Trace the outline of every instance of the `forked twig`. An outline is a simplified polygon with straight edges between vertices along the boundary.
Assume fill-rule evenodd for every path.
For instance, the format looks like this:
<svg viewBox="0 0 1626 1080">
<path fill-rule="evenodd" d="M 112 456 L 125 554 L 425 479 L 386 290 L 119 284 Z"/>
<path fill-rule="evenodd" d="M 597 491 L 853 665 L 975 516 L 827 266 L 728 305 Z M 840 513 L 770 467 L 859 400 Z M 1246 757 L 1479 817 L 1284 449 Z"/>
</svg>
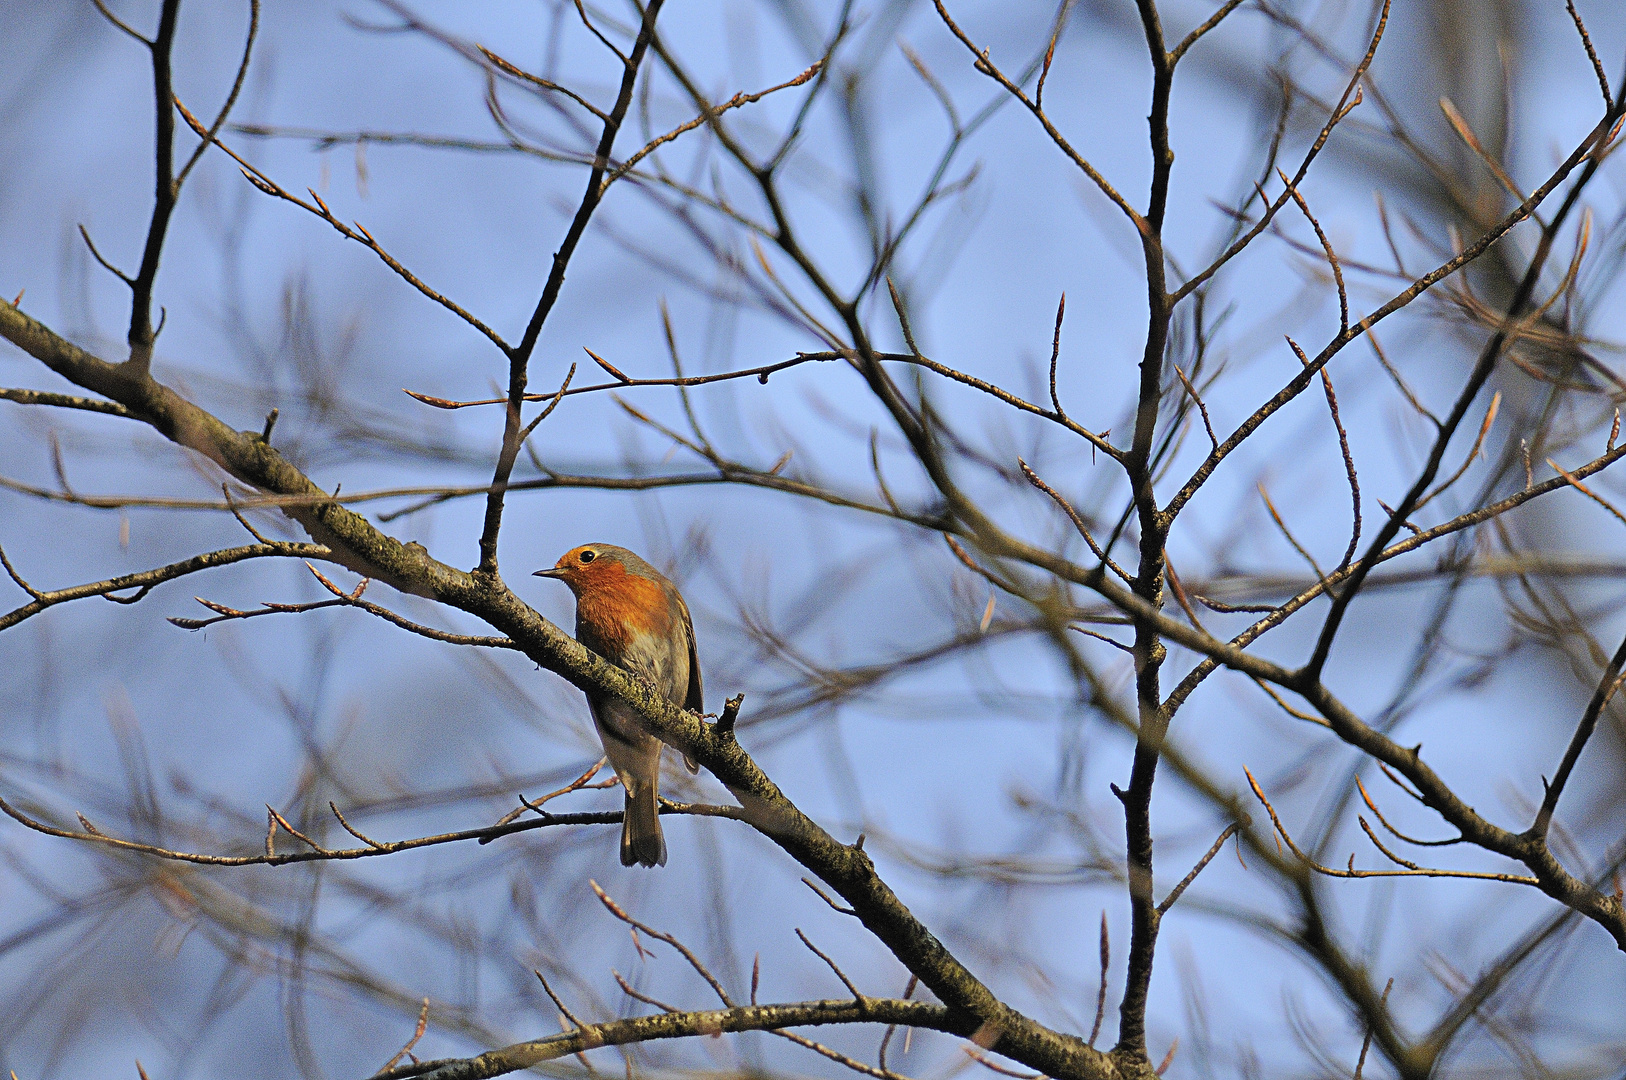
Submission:
<svg viewBox="0 0 1626 1080">
<path fill-rule="evenodd" d="M 411 1056 L 414 1063 L 418 1060 L 411 1052 L 425 1033 L 426 1029 L 430 1006 L 430 1001 L 429 997 L 424 997 L 418 1019 L 412 1036 L 403 1047 L 380 1068 L 379 1073 L 384 1073 L 391 1069 L 404 1057 Z"/>
<path fill-rule="evenodd" d="M 734 1003 L 719 980 L 690 949 L 674 936 L 654 929 L 634 918 L 612 899 L 598 883 L 590 879 L 589 884 L 598 899 L 613 916 L 649 937 L 662 941 L 677 950 L 689 964 L 710 986 L 725 1006 L 733 1007 Z"/>
<path fill-rule="evenodd" d="M 533 802 L 520 795 L 522 805 L 506 814 L 496 822 L 494 826 L 506 825 L 523 815 L 527 808 L 542 815 L 541 806 L 550 800 L 583 788 L 612 786 L 615 780 L 596 785 L 588 783 L 607 763 L 607 757 L 601 757 L 579 776 L 563 787 L 548 793 Z M 490 841 L 481 840 L 482 845 Z"/>
<path fill-rule="evenodd" d="M 1304 865 L 1315 872 L 1329 877 L 1356 879 L 1394 877 L 1424 877 L 1498 881 L 1539 887 L 1541 883 L 1536 877 L 1489 872 L 1457 871 L 1422 867 L 1399 858 L 1376 841 L 1375 835 L 1367 826 L 1366 833 L 1385 855 L 1403 868 L 1399 870 L 1356 870 L 1353 866 L 1353 853 L 1345 870 L 1323 866 L 1297 845 L 1285 828 L 1277 813 L 1250 772 L 1244 770 L 1253 793 L 1270 816 L 1278 836 Z"/>
<path fill-rule="evenodd" d="M 1362 799 L 1383 827 L 1400 840 L 1418 846 L 1437 847 L 1450 846 L 1465 842 L 1465 838 L 1461 836 L 1442 840 L 1423 840 L 1411 837 L 1400 832 L 1387 821 L 1359 777 L 1355 778 L 1357 788 Z"/>
</svg>

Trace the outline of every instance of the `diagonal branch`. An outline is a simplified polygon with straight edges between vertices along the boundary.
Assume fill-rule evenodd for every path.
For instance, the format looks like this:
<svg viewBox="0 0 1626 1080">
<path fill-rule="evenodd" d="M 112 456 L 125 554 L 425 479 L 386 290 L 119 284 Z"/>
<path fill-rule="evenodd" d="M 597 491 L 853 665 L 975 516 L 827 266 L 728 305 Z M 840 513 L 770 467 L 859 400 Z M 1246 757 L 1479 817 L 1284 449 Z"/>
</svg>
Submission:
<svg viewBox="0 0 1626 1080">
<path fill-rule="evenodd" d="M 1164 515 L 1176 516 L 1226 458 L 1276 412 L 1297 397 L 1341 350 L 1389 316 L 1403 309 L 1434 286 L 1478 259 L 1515 227 L 1525 221 L 1583 164 L 1587 167 L 1566 198 L 1566 207 L 1571 207 L 1596 170 L 1598 149 L 1607 145 L 1619 112 L 1606 116 L 1537 189 L 1521 203 L 1453 257 L 1422 276 L 1334 338 L 1281 390 L 1252 414 L 1209 455 L 1165 506 Z M 1367 552 L 1378 551 L 1394 537 L 1385 529 Z M 1543 265 L 1552 233 L 1537 252 Z M 1536 284 L 1532 279 L 1517 307 L 1521 308 Z M 1506 340 L 1505 331 L 1493 337 L 1487 348 Z M 1476 392 L 1483 380 L 1471 381 Z M 1556 221 L 1561 222 L 1566 212 L 1561 210 Z M 1438 468 L 1437 463 L 1429 474 L 1430 481 Z"/>
<path fill-rule="evenodd" d="M 312 201 L 308 202 L 289 192 L 252 165 L 213 134 L 177 98 L 175 107 L 195 133 L 217 146 L 238 164 L 247 180 L 261 192 L 294 204 L 320 218 L 345 237 L 370 249 L 394 272 L 424 295 L 450 311 L 506 352 L 510 347 L 493 329 L 459 305 L 424 282 L 392 255 L 360 223 L 344 224 L 314 191 L 308 189 Z"/>
<path fill-rule="evenodd" d="M 709 108 L 693 119 L 657 137 L 629 157 L 604 178 L 602 185 L 604 189 L 633 169 L 639 162 L 659 148 L 684 134 L 712 121 L 715 116 L 725 111 L 754 103 L 778 91 L 802 85 L 814 78 L 823 69 L 823 59 L 816 61 L 801 73 L 784 82 L 755 93 L 738 92 L 728 100 Z"/>
<path fill-rule="evenodd" d="M 1528 833 L 1535 838 L 1545 838 L 1554 813 L 1574 768 L 1592 735 L 1603 710 L 1622 684 L 1621 672 L 1626 663 L 1626 640 L 1624 640 L 1606 667 L 1575 731 L 1552 781 L 1544 784 L 1546 790 L 1539 811 Z"/>
<path fill-rule="evenodd" d="M 259 25 L 261 0 L 250 0 L 250 20 L 242 56 L 234 82 L 222 107 L 200 142 L 176 177 L 174 184 L 177 193 L 187 177 L 214 141 L 230 116 L 244 85 Z"/>
<path fill-rule="evenodd" d="M 1177 63 L 1190 48 L 1216 27 L 1231 13 L 1245 1 L 1243 0 L 1227 0 L 1211 17 L 1195 28 L 1169 52 L 1169 62 L 1171 66 Z"/>
<path fill-rule="evenodd" d="M 1146 219 L 1119 193 L 1109 180 L 1076 150 L 1049 118 L 1038 101 L 1029 98 L 1021 87 L 990 61 L 988 49 L 980 49 L 952 18 L 942 0 L 934 0 L 939 16 L 947 27 L 975 57 L 972 67 L 993 80 L 1034 115 L 1052 141 L 1143 234 L 1147 227 Z"/>
</svg>

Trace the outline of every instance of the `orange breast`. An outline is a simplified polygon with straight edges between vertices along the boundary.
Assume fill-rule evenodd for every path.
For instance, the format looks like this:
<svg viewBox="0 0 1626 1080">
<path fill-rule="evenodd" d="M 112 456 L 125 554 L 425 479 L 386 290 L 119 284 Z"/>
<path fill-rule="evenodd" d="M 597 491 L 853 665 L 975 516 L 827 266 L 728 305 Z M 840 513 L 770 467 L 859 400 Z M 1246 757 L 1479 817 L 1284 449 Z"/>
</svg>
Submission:
<svg viewBox="0 0 1626 1080">
<path fill-rule="evenodd" d="M 627 572 L 619 563 L 603 560 L 582 574 L 577 600 L 578 628 L 598 640 L 599 651 L 613 659 L 629 649 L 633 635 L 642 633 L 664 638 L 673 631 L 672 607 L 659 583 Z"/>
</svg>

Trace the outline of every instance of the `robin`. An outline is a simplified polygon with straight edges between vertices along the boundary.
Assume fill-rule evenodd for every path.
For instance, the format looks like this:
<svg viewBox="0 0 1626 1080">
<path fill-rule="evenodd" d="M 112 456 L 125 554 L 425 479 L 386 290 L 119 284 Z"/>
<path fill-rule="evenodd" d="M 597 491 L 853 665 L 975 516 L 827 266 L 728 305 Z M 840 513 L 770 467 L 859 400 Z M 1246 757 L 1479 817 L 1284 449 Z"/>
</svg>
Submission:
<svg viewBox="0 0 1626 1080">
<path fill-rule="evenodd" d="M 594 542 L 567 551 L 551 569 L 539 570 L 534 575 L 563 581 L 571 590 L 577 602 L 576 639 L 613 664 L 648 679 L 667 700 L 698 713 L 703 711 L 702 682 L 690 612 L 675 586 L 638 555 L 622 547 Z M 658 814 L 658 789 L 662 742 L 643 727 L 641 720 L 625 701 L 588 692 L 588 703 L 607 756 L 626 792 L 619 860 L 623 865 L 664 866 L 668 858 Z M 699 767 L 685 759 L 691 773 Z"/>
</svg>

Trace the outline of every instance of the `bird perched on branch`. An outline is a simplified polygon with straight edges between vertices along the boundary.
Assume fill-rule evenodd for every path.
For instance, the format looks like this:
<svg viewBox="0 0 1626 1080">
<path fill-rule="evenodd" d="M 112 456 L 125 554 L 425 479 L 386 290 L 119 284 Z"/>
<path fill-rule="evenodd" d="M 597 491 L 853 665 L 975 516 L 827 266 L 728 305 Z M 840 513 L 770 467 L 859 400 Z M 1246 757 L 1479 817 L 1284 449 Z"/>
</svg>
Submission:
<svg viewBox="0 0 1626 1080">
<path fill-rule="evenodd" d="M 676 587 L 638 555 L 622 547 L 597 543 L 572 548 L 553 567 L 534 574 L 562 581 L 571 589 L 577 604 L 576 640 L 617 666 L 646 678 L 668 700 L 698 713 L 703 711 L 702 683 L 690 613 Z M 587 692 L 588 703 L 607 756 L 626 791 L 619 860 L 624 865 L 663 866 L 668 858 L 658 814 L 658 788 L 662 742 L 647 731 L 637 713 L 623 700 Z M 685 759 L 692 773 L 698 766 Z"/>
</svg>

